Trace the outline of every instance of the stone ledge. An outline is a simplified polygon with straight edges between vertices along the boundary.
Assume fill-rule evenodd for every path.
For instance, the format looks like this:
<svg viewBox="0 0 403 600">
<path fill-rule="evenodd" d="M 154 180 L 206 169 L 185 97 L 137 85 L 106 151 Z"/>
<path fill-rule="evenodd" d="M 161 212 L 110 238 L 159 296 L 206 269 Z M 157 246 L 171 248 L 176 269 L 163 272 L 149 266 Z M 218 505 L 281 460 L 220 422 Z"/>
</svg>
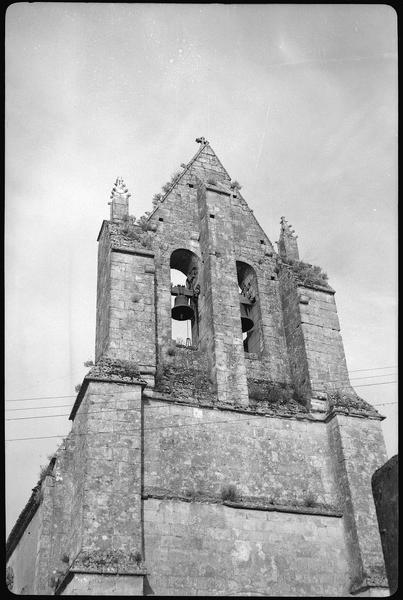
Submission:
<svg viewBox="0 0 403 600">
<path fill-rule="evenodd" d="M 206 191 L 210 191 L 228 196 L 231 196 L 231 192 L 223 189 L 213 184 L 208 183 L 206 184 L 205 185 Z"/>
<path fill-rule="evenodd" d="M 373 565 L 366 569 L 362 575 L 362 580 L 357 579 L 351 583 L 350 592 L 353 595 L 368 595 L 371 589 L 376 590 L 376 589 L 389 590 L 389 588 L 386 576 L 384 565 Z"/>
<path fill-rule="evenodd" d="M 75 574 L 101 575 L 106 576 L 116 577 L 121 576 L 146 576 L 148 572 L 145 567 L 134 571 L 126 571 L 124 570 L 114 571 L 94 569 L 90 568 L 73 567 L 68 569 L 64 575 L 60 578 L 56 586 L 55 591 L 55 595 L 60 595 L 66 587 L 72 580 Z"/>
<path fill-rule="evenodd" d="M 116 252 L 135 255 L 139 256 L 143 256 L 147 257 L 154 258 L 155 255 L 154 252 L 144 249 L 140 249 L 128 247 L 124 247 L 113 244 L 112 246 L 111 244 L 111 251 Z"/>
<path fill-rule="evenodd" d="M 275 412 L 265 412 L 262 410 L 255 410 L 250 408 L 225 404 L 218 401 L 209 403 L 205 402 L 193 402 L 172 397 L 170 394 L 166 394 L 162 392 L 156 391 L 152 388 L 150 388 L 143 392 L 143 397 L 148 400 L 165 401 L 172 404 L 188 406 L 192 408 L 201 408 L 211 410 L 226 411 L 233 412 L 255 416 L 266 417 L 290 419 L 300 420 L 317 421 L 323 422 L 323 417 L 319 418 L 309 413 Z"/>
<path fill-rule="evenodd" d="M 168 490 L 162 490 L 146 488 L 142 495 L 142 499 L 177 500 L 181 502 L 208 504 L 218 504 L 226 506 L 230 508 L 238 509 L 255 510 L 269 512 L 277 512 L 324 516 L 334 517 L 339 518 L 343 517 L 343 512 L 336 507 L 331 507 L 319 506 L 315 507 L 287 505 L 288 504 L 273 504 L 264 499 L 258 502 L 254 502 L 247 498 L 243 499 L 242 498 L 236 501 L 224 500 L 219 496 L 204 494 L 196 494 L 189 496 L 172 492 Z"/>
<path fill-rule="evenodd" d="M 320 291 L 333 295 L 336 293 L 334 289 L 329 286 L 329 287 L 322 286 L 318 284 L 312 284 L 297 282 L 297 287 L 312 289 L 316 291 Z"/>
<path fill-rule="evenodd" d="M 73 567 L 68 571 L 71 573 L 93 573 L 105 575 L 128 575 L 132 576 L 143 575 L 149 574 L 145 566 L 136 569 L 124 568 L 118 568 L 106 567 L 102 568 L 96 567 L 90 567 L 76 566 L 78 567 Z"/>
<path fill-rule="evenodd" d="M 69 420 L 74 420 L 76 413 L 82 402 L 90 381 L 100 382 L 115 383 L 130 385 L 136 384 L 141 385 L 143 390 L 148 385 L 146 381 L 140 377 L 140 371 L 138 371 L 126 376 L 119 372 L 119 361 L 114 361 L 111 359 L 101 359 L 89 372 L 84 378 L 79 391 L 75 402 L 69 416 Z M 116 372 L 113 371 L 115 367 Z"/>
<path fill-rule="evenodd" d="M 351 417 L 356 418 L 362 418 L 366 419 L 383 421 L 386 417 L 379 413 L 375 413 L 367 411 L 358 411 L 344 407 L 332 407 L 326 415 L 324 421 L 326 423 L 333 419 L 336 415 L 342 415 Z"/>
</svg>

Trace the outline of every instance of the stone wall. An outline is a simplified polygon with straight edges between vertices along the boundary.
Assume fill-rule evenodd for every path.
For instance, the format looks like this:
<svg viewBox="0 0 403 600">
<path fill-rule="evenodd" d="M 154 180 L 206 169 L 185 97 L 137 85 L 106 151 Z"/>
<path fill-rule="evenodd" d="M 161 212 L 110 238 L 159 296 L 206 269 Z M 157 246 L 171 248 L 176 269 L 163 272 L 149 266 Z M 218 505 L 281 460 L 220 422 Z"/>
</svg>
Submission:
<svg viewBox="0 0 403 600">
<path fill-rule="evenodd" d="M 202 257 L 202 270 L 206 284 L 203 293 L 206 305 L 206 312 L 209 316 L 207 345 L 212 361 L 212 375 L 217 384 L 217 392 L 220 400 L 230 405 L 246 405 L 248 401 L 241 322 L 239 295 L 237 280 L 237 274 L 232 245 L 233 233 L 230 216 L 230 207 L 229 192 L 203 186 L 199 191 L 198 200 L 201 231 L 200 238 Z"/>
<path fill-rule="evenodd" d="M 337 503 L 336 488 L 333 476 L 331 456 L 328 451 L 327 428 L 323 422 L 282 418 L 274 418 L 187 406 L 154 400 L 144 408 L 144 493 L 162 493 L 188 495 L 196 492 L 219 497 L 224 486 L 234 485 L 240 495 L 246 498 L 277 504 L 303 506 L 310 503 L 335 507 Z"/>
<path fill-rule="evenodd" d="M 110 271 L 110 240 L 107 228 L 106 222 L 104 222 L 98 239 L 98 263 L 97 286 L 96 334 L 95 355 L 96 362 L 107 349 L 109 338 L 109 318 L 111 286 Z"/>
<path fill-rule="evenodd" d="M 343 345 L 334 297 L 334 291 L 330 288 L 302 285 L 286 265 L 282 265 L 280 272 L 280 287 L 284 317 L 285 331 L 293 380 L 298 391 L 307 399 L 311 397 L 324 400 L 328 391 L 339 389 L 349 390 L 353 392 L 349 380 Z"/>
<path fill-rule="evenodd" d="M 189 503 L 171 500 L 149 499 L 145 501 L 144 512 L 146 559 L 149 571 L 148 580 L 150 593 L 158 595 L 191 596 L 225 595 L 300 596 L 337 596 L 348 595 L 347 565 L 343 535 L 342 519 L 326 516 L 256 511 L 219 505 L 193 502 Z"/>
<path fill-rule="evenodd" d="M 93 381 L 89 383 L 88 389 L 75 418 L 75 432 L 85 440 L 85 445 L 80 452 L 80 458 L 85 467 L 85 482 L 78 481 L 75 487 L 75 493 L 82 496 L 75 510 L 75 515 L 80 513 L 81 547 L 86 549 L 105 550 L 110 549 L 132 551 L 141 550 L 141 530 L 140 497 L 141 473 L 141 386 Z"/>
<path fill-rule="evenodd" d="M 36 569 L 37 547 L 42 519 L 40 506 L 32 516 L 21 537 L 8 562 L 8 567 L 11 571 L 13 580 L 11 591 L 15 594 L 35 594 L 35 577 Z"/>
<path fill-rule="evenodd" d="M 310 378 L 310 373 L 305 345 L 305 341 L 303 331 L 301 324 L 300 303 L 300 298 L 296 284 L 294 279 L 288 270 L 284 269 L 280 271 L 279 277 L 280 289 L 283 313 L 285 334 L 287 345 L 289 361 L 292 376 L 292 380 L 297 390 L 305 400 L 308 405 L 312 394 L 312 388 Z"/>
<path fill-rule="evenodd" d="M 398 505 L 398 457 L 396 454 L 374 473 L 372 477 L 372 487 L 380 533 L 388 581 L 391 595 L 396 592 L 398 585 L 398 534 L 399 530 Z"/>
<path fill-rule="evenodd" d="M 386 461 L 386 451 L 380 423 L 378 419 L 354 418 L 341 414 L 334 414 L 328 421 L 329 443 L 329 455 L 333 461 L 334 478 L 338 482 L 339 500 L 344 513 L 345 533 L 351 568 L 351 589 L 355 594 L 372 588 L 387 588 L 384 562 L 371 487 L 371 478 L 374 471 Z"/>
<path fill-rule="evenodd" d="M 144 587 L 143 584 L 143 576 L 134 576 L 110 574 L 88 573 L 77 573 L 72 581 L 64 588 L 60 591 L 60 595 L 74 595 L 115 596 L 142 596 Z"/>
<path fill-rule="evenodd" d="M 315 595 L 322 596 L 360 595 L 387 591 L 380 540 L 371 490 L 371 474 L 386 461 L 379 414 L 355 395 L 349 384 L 332 288 L 299 282 L 294 266 L 283 264 L 232 180 L 207 143 L 201 147 L 194 160 L 170 188 L 149 219 L 140 226 L 124 210 L 103 223 L 99 239 L 96 364 L 84 380 L 70 416 L 74 423 L 38 489 L 40 494 L 18 522 L 8 549 L 16 587 L 36 594 L 151 595 Z M 172 343 L 170 270 L 173 251 L 172 268 L 197 266 L 199 330 L 194 348 L 177 347 Z M 246 282 L 253 284 L 255 333 L 249 353 L 243 350 L 238 286 Z"/>
<path fill-rule="evenodd" d="M 305 286 L 297 286 L 300 299 L 300 311 L 313 395 L 319 397 L 329 389 L 351 388 L 350 385 L 343 344 L 340 332 L 340 327 L 333 293 L 318 289 L 311 289 Z M 302 295 L 304 300 L 301 302 Z"/>
</svg>

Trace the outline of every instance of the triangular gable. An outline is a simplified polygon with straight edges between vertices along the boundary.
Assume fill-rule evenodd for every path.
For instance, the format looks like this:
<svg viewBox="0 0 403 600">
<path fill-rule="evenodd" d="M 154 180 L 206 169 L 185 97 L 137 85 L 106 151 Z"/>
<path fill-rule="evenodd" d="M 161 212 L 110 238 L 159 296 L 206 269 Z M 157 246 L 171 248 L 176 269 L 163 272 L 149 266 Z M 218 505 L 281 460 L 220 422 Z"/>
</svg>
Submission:
<svg viewBox="0 0 403 600">
<path fill-rule="evenodd" d="M 208 142 L 204 138 L 200 138 L 200 147 L 193 157 L 187 164 L 183 171 L 164 195 L 160 202 L 150 214 L 149 219 L 161 208 L 165 200 L 178 185 L 188 182 L 195 176 L 206 182 L 210 178 L 216 178 L 228 184 L 232 179 Z M 241 204 L 247 211 L 251 220 L 251 226 L 257 229 L 258 234 L 262 237 L 274 252 L 272 244 L 245 200 L 238 189 L 237 196 Z"/>
</svg>

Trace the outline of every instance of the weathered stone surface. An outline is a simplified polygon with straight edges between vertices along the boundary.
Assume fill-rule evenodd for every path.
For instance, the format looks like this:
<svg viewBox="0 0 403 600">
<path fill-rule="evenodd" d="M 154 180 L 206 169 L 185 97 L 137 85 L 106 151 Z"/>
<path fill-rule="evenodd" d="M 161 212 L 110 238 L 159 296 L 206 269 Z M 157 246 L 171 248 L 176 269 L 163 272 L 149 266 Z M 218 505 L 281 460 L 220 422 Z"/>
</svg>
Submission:
<svg viewBox="0 0 403 600">
<path fill-rule="evenodd" d="M 119 177 L 111 195 L 111 221 L 104 221 L 99 237 L 96 344 L 95 365 L 84 379 L 70 416 L 73 424 L 11 534 L 8 544 L 8 583 L 15 593 L 77 595 L 232 595 L 305 596 L 382 595 L 387 591 L 382 552 L 371 488 L 371 474 L 386 461 L 378 411 L 356 395 L 349 380 L 333 291 L 320 269 L 300 262 L 296 237 L 283 219 L 278 256 L 241 194 L 207 142 L 201 137 L 198 153 L 155 199 L 152 215 L 137 220 L 128 214 L 128 190 Z M 190 347 L 173 343 L 171 313 L 171 287 L 171 269 L 178 269 L 186 277 L 186 297 L 192 310 Z"/>
<path fill-rule="evenodd" d="M 374 587 L 387 587 L 385 569 L 371 488 L 371 478 L 374 471 L 386 461 L 386 452 L 379 420 L 359 419 L 344 415 L 335 415 L 328 423 L 330 449 L 335 477 L 338 482 L 338 492 L 341 505 L 343 507 L 345 531 L 350 568 L 350 589 L 353 594 Z"/>
<path fill-rule="evenodd" d="M 372 477 L 372 487 L 385 562 L 386 571 L 391 595 L 397 591 L 398 583 L 398 533 L 399 529 L 398 520 L 398 456 L 396 455 L 390 459 L 375 472 Z"/>
<path fill-rule="evenodd" d="M 144 506 L 146 559 L 150 574 L 148 580 L 153 593 L 157 595 L 262 595 L 269 596 L 298 595 L 348 595 L 348 590 L 345 574 L 348 567 L 345 558 L 342 522 L 338 518 L 256 511 L 219 505 L 164 500 L 148 499 Z"/>
</svg>

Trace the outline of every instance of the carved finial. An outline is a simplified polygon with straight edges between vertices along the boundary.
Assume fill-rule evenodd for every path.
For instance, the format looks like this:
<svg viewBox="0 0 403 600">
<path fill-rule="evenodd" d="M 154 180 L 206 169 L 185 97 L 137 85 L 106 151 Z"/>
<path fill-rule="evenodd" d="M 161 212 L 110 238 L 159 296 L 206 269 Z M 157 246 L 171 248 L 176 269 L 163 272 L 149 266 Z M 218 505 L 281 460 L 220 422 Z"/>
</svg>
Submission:
<svg viewBox="0 0 403 600">
<path fill-rule="evenodd" d="M 120 220 L 128 216 L 128 200 L 131 195 L 128 190 L 124 182 L 122 177 L 117 177 L 110 196 L 112 202 L 108 203 L 111 205 L 111 220 Z"/>
<path fill-rule="evenodd" d="M 196 143 L 204 144 L 204 145 L 208 144 L 208 141 L 203 137 L 199 137 L 195 139 Z"/>
<path fill-rule="evenodd" d="M 121 195 L 125 195 L 128 199 L 131 195 L 128 191 L 128 189 L 125 184 L 122 177 L 118 177 L 116 180 L 111 193 L 111 198 L 112 198 L 117 194 Z"/>
<path fill-rule="evenodd" d="M 288 224 L 284 216 L 282 216 L 280 221 L 281 227 L 279 240 L 278 245 L 280 256 L 285 259 L 299 260 L 299 255 L 297 243 L 297 236 L 294 235 L 295 231 L 290 224 Z"/>
</svg>

